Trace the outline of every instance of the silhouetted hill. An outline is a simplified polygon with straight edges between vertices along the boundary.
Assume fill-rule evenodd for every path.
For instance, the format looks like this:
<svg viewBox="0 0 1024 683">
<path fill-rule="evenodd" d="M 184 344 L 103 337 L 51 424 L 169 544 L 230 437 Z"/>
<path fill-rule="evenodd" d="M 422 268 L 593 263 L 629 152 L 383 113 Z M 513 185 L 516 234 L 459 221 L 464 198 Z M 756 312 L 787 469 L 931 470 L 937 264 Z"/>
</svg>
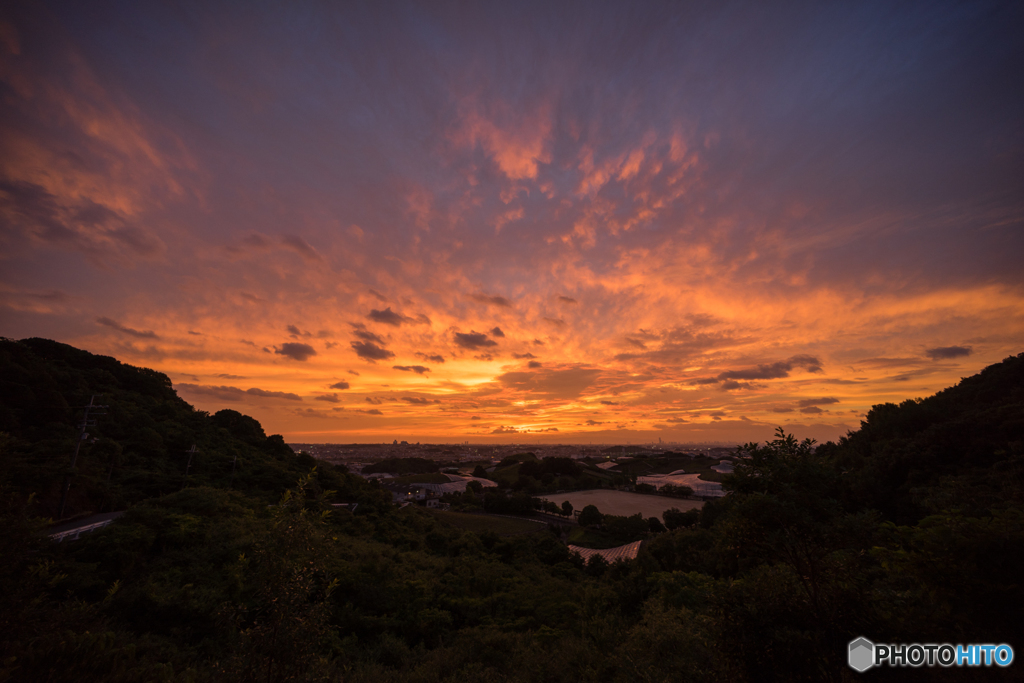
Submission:
<svg viewBox="0 0 1024 683">
<path fill-rule="evenodd" d="M 189 405 L 176 394 L 168 377 L 151 369 L 139 368 L 50 340 L 32 338 L 19 341 L 0 339 L 0 431 L 10 435 L 0 463 L 0 478 L 17 492 L 37 494 L 36 512 L 54 517 L 77 437 L 83 408 L 95 394 L 96 403 L 109 406 L 100 414 L 89 415 L 97 424 L 88 428 L 89 438 L 81 448 L 65 514 L 116 510 L 141 500 L 182 489 L 189 448 L 197 447 L 189 473 L 189 486 L 204 485 L 234 489 L 276 498 L 316 463 L 311 457 L 295 454 L 278 435 L 267 437 L 258 421 L 232 410 L 223 410 L 212 416 Z"/>
<path fill-rule="evenodd" d="M 1012 498 L 1012 491 L 1024 492 L 1022 481 L 1024 450 L 1024 354 L 1010 357 L 930 397 L 873 406 L 859 429 L 837 443 L 823 446 L 845 473 L 849 503 L 853 505 L 878 509 L 897 521 L 911 522 L 930 512 L 953 508 L 974 511 L 986 510 L 995 499 Z"/>
</svg>

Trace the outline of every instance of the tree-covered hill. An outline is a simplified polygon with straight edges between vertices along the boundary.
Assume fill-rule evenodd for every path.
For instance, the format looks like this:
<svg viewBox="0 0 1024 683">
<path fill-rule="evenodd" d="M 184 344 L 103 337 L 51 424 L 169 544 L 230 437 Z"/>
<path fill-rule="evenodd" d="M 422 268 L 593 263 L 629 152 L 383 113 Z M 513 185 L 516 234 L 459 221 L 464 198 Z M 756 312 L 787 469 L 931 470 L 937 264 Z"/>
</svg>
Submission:
<svg viewBox="0 0 1024 683">
<path fill-rule="evenodd" d="M 504 539 L 491 531 L 474 532 L 413 506 L 398 509 L 377 485 L 294 454 L 251 419 L 230 410 L 207 416 L 178 399 L 164 376 L 43 340 L 0 343 L 4 431 L 0 452 L 0 681 L 530 681 L 853 681 L 861 678 L 846 666 L 846 644 L 859 635 L 883 643 L 1007 643 L 1024 653 L 1019 624 L 1024 617 L 1021 390 L 1024 355 L 1012 357 L 928 399 L 874 407 L 859 429 L 838 442 L 819 446 L 788 435 L 738 449 L 735 473 L 722 478 L 729 495 L 680 520 L 675 530 L 652 529 L 634 562 L 583 564 L 550 529 Z M 127 505 L 125 516 L 76 542 L 49 542 L 40 515 L 50 516 L 74 440 L 75 410 L 95 393 L 110 407 L 91 434 L 72 487 L 77 511 Z M 879 680 L 1023 680 L 1018 661 L 1009 667 L 883 668 L 865 674 Z M 508 466 L 561 477 L 566 463 L 530 461 Z M 194 443 L 201 454 L 184 489 L 184 452 Z M 355 513 L 331 506 L 339 498 L 359 503 Z M 233 481 L 229 467 L 237 452 L 240 465 Z"/>
<path fill-rule="evenodd" d="M 1021 459 L 1024 455 L 1024 354 L 1013 356 L 928 398 L 873 406 L 859 430 L 825 448 L 845 473 L 848 504 L 878 509 L 895 521 L 912 522 L 929 513 L 945 509 L 983 511 L 1003 500 L 1024 500 L 1024 480 Z"/>
<path fill-rule="evenodd" d="M 212 415 L 199 411 L 177 396 L 167 375 L 148 369 L 138 368 L 53 341 L 35 338 L 18 341 L 0 339 L 0 432 L 6 434 L 0 478 L 16 491 L 35 494 L 35 511 L 46 517 L 55 517 L 66 475 L 73 475 L 65 515 L 118 510 L 142 500 L 180 490 L 184 485 L 191 446 L 197 447 L 189 469 L 188 484 L 229 488 L 275 499 L 316 463 L 308 456 L 295 454 L 279 435 L 267 437 L 258 421 L 229 409 Z M 94 395 L 96 404 L 108 406 L 89 415 L 96 425 L 87 427 L 88 439 L 82 444 L 74 473 L 68 471 L 84 409 Z"/>
</svg>

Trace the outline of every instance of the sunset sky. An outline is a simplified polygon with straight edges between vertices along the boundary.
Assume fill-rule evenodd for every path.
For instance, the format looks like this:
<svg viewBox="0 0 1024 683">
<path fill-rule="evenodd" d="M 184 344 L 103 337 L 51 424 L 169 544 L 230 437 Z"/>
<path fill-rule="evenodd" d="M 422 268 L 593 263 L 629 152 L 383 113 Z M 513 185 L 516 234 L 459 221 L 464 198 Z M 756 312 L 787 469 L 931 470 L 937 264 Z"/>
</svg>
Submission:
<svg viewBox="0 0 1024 683">
<path fill-rule="evenodd" d="M 731 443 L 769 438 L 776 426 L 823 441 L 855 429 L 871 405 L 929 395 L 1024 347 L 1024 3 L 625 3 L 166 3 L 64 2 L 3 3 L 0 20 L 0 336 L 49 338 L 167 373 L 181 397 L 203 410 L 237 409 L 297 442 L 426 441 L 608 443 L 663 441 Z"/>
</svg>

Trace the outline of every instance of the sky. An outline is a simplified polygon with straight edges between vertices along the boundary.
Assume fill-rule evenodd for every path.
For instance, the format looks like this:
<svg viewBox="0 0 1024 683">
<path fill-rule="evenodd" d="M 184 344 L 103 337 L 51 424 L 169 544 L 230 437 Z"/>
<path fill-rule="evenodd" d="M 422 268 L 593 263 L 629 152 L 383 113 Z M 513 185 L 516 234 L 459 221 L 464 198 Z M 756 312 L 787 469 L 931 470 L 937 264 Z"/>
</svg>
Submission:
<svg viewBox="0 0 1024 683">
<path fill-rule="evenodd" d="M 1024 4 L 1007 2 L 835 3 L 680 2 L 278 3 L 4 2 L 0 19 L 0 336 L 49 338 L 168 374 L 180 396 L 202 410 L 238 409 L 294 442 L 640 443 L 653 441 L 737 443 L 770 438 L 776 427 L 824 442 L 856 429 L 872 405 L 930 395 L 1024 348 Z"/>
</svg>

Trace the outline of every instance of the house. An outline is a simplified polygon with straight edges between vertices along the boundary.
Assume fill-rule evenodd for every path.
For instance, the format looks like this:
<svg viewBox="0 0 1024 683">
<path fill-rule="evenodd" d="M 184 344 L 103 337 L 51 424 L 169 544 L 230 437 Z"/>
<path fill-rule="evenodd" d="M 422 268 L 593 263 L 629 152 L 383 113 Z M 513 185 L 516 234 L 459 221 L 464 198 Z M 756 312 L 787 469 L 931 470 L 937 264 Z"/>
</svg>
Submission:
<svg viewBox="0 0 1024 683">
<path fill-rule="evenodd" d="M 383 483 L 381 485 L 392 493 L 392 502 L 398 503 L 405 502 L 428 501 L 440 495 L 432 489 L 436 485 L 424 484 L 405 484 Z"/>
<path fill-rule="evenodd" d="M 415 485 L 384 483 L 381 485 L 391 492 L 393 502 L 398 503 L 407 501 L 422 500 L 425 496 L 422 487 Z"/>
</svg>

